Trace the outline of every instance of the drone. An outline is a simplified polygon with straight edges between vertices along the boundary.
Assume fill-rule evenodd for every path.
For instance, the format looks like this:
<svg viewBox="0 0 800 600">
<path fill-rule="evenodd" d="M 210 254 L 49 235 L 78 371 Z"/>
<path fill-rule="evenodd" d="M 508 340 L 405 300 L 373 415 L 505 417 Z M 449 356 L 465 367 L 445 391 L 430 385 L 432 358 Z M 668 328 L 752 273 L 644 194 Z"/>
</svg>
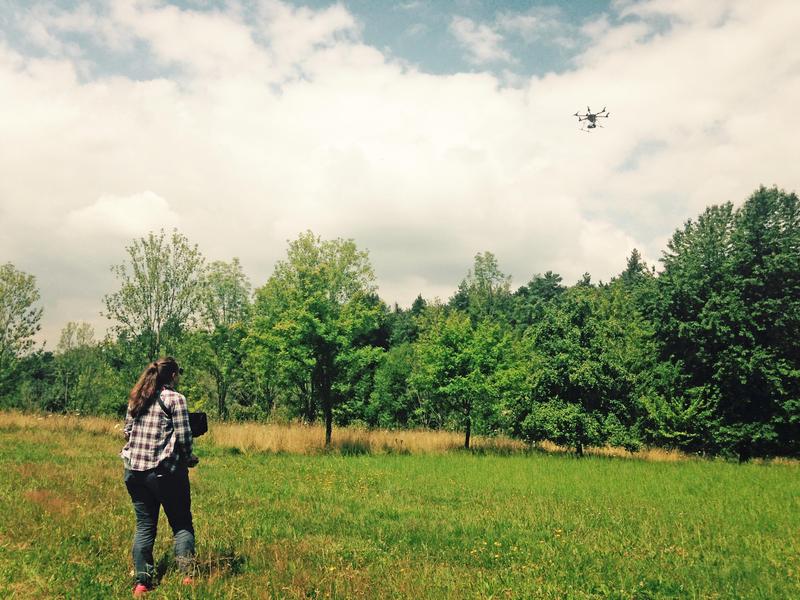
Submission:
<svg viewBox="0 0 800 600">
<path fill-rule="evenodd" d="M 600 111 L 596 113 L 592 113 L 590 108 L 587 105 L 587 110 L 586 114 L 579 114 L 577 111 L 574 116 L 578 117 L 578 122 L 589 122 L 581 126 L 581 131 L 585 131 L 589 132 L 589 130 L 599 127 L 604 127 L 596 122 L 598 118 L 607 118 L 610 116 L 605 107 Z"/>
</svg>

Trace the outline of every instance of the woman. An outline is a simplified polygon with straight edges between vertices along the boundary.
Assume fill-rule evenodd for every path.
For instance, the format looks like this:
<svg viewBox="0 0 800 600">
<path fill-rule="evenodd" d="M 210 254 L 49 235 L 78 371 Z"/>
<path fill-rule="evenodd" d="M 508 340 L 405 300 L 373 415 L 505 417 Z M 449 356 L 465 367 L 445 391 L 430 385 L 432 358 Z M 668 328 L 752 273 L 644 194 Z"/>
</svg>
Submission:
<svg viewBox="0 0 800 600">
<path fill-rule="evenodd" d="M 153 548 L 156 536 L 159 511 L 162 505 L 173 532 L 176 561 L 184 576 L 184 583 L 191 584 L 191 572 L 193 564 L 195 541 L 192 519 L 188 467 L 196 466 L 198 459 L 192 453 L 192 437 L 185 397 L 175 391 L 182 370 L 173 357 L 166 357 L 151 363 L 144 371 L 130 393 L 124 432 L 127 442 L 121 453 L 125 466 L 124 481 L 132 501 L 136 518 L 136 528 L 132 552 L 136 575 L 135 597 L 152 590 L 154 569 Z"/>
</svg>

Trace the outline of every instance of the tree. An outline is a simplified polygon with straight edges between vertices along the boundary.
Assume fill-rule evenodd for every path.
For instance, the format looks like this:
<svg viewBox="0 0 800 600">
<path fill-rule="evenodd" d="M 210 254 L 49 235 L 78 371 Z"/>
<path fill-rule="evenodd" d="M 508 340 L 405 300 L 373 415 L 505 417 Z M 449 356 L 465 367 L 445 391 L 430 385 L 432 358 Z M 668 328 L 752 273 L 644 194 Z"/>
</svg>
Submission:
<svg viewBox="0 0 800 600">
<path fill-rule="evenodd" d="M 16 361 L 14 375 L 14 385 L 0 399 L 3 407 L 21 409 L 26 411 L 39 410 L 49 411 L 62 409 L 57 377 L 55 371 L 53 353 L 42 348 L 37 348 L 19 357 Z"/>
<path fill-rule="evenodd" d="M 665 371 L 674 387 L 667 385 L 662 393 L 666 401 L 667 415 L 673 413 L 681 423 L 681 414 L 691 415 L 687 440 L 691 440 L 692 446 L 683 449 L 714 451 L 720 450 L 714 439 L 718 427 L 719 389 L 714 383 L 717 364 L 727 347 L 735 347 L 739 328 L 726 317 L 737 302 L 731 262 L 731 234 L 734 224 L 734 210 L 731 203 L 709 207 L 694 221 L 690 219 L 672 237 L 662 259 L 664 269 L 657 281 L 657 298 L 653 306 L 653 317 L 661 361 L 673 366 Z M 703 439 L 697 438 L 699 432 L 706 432 Z"/>
<path fill-rule="evenodd" d="M 326 426 L 326 446 L 330 446 L 334 404 L 343 399 L 333 392 L 348 354 L 368 345 L 358 342 L 378 325 L 382 308 L 380 303 L 374 301 L 374 274 L 366 252 L 358 250 L 353 240 L 322 240 L 309 231 L 300 235 L 297 240 L 290 242 L 286 259 L 278 262 L 273 274 L 265 285 L 257 290 L 250 343 L 265 346 L 277 355 L 280 373 L 302 390 L 307 385 L 309 400 L 322 409 Z"/>
<path fill-rule="evenodd" d="M 87 323 L 68 322 L 61 332 L 60 339 L 56 349 L 55 367 L 60 383 L 64 410 L 68 409 L 74 399 L 74 393 L 81 372 L 87 362 L 87 356 L 91 351 L 94 335 L 94 329 Z"/>
<path fill-rule="evenodd" d="M 510 277 L 500 271 L 497 258 L 489 251 L 476 254 L 473 267 L 459 285 L 458 290 L 450 302 L 451 307 L 465 312 L 469 315 L 474 325 L 486 318 L 500 319 L 508 317 L 511 311 Z"/>
<path fill-rule="evenodd" d="M 93 327 L 87 323 L 69 322 L 63 329 L 52 361 L 57 392 L 52 396 L 56 399 L 50 403 L 48 410 L 73 411 L 84 413 L 101 413 L 124 414 L 126 390 L 119 373 L 111 367 L 108 354 L 109 341 L 95 342 Z"/>
<path fill-rule="evenodd" d="M 761 187 L 735 212 L 731 204 L 710 207 L 695 222 L 690 221 L 673 235 L 663 260 L 665 271 L 658 279 L 658 300 L 655 306 L 657 329 L 663 359 L 678 366 L 686 393 L 694 403 L 704 404 L 709 421 L 703 449 L 736 454 L 742 462 L 754 454 L 797 453 L 800 430 L 800 358 L 796 341 L 800 335 L 800 208 L 796 194 Z"/>
<path fill-rule="evenodd" d="M 303 384 L 307 384 L 307 379 L 295 365 L 296 377 L 292 372 L 289 361 L 280 355 L 283 344 L 277 331 L 266 327 L 266 320 L 255 317 L 250 320 L 248 330 L 242 344 L 243 361 L 242 366 L 244 389 L 254 404 L 262 407 L 263 412 L 271 414 L 275 409 L 280 394 L 288 388 L 294 388 L 306 406 L 307 394 Z M 256 318 L 259 322 L 256 326 Z"/>
<path fill-rule="evenodd" d="M 626 268 L 619 276 L 624 285 L 630 287 L 634 287 L 651 279 L 653 275 L 647 265 L 642 259 L 641 255 L 638 250 L 634 248 L 627 261 Z"/>
<path fill-rule="evenodd" d="M 470 317 L 462 311 L 455 310 L 447 311 L 432 311 L 415 346 L 415 358 L 410 383 L 421 395 L 429 397 L 441 412 L 453 416 L 465 432 L 464 448 L 469 448 L 474 425 L 478 425 L 478 430 L 484 432 L 496 428 L 499 419 L 496 413 L 499 402 L 497 379 L 510 353 L 510 336 L 496 323 L 486 318 L 473 327 Z"/>
<path fill-rule="evenodd" d="M 243 322 L 249 317 L 251 306 L 251 286 L 247 277 L 244 273 L 238 258 L 233 258 L 232 262 L 215 261 L 210 264 L 203 277 L 200 298 L 201 313 L 207 328 L 230 327 Z"/>
<path fill-rule="evenodd" d="M 392 310 L 387 310 L 385 317 L 385 326 L 388 332 L 388 346 L 392 347 L 408 343 L 415 341 L 419 333 L 418 329 L 417 318 L 411 309 L 405 310 L 396 304 Z"/>
<path fill-rule="evenodd" d="M 241 372 L 244 359 L 243 342 L 247 332 L 251 309 L 250 300 L 251 286 L 236 257 L 229 263 L 218 261 L 211 263 L 203 277 L 200 293 L 200 311 L 203 321 L 201 330 L 192 336 L 191 357 L 212 376 L 216 385 L 217 407 L 219 416 L 224 419 L 227 415 L 227 400 L 230 387 Z"/>
<path fill-rule="evenodd" d="M 513 321 L 516 327 L 523 330 L 540 319 L 543 313 L 546 304 L 556 302 L 566 288 L 562 283 L 561 276 L 548 270 L 544 275 L 535 274 L 528 284 L 519 288 L 513 295 L 514 304 L 513 313 Z"/>
<path fill-rule="evenodd" d="M 530 401 L 516 404 L 514 421 L 519 424 L 519 433 L 530 442 L 545 439 L 575 447 L 577 454 L 582 455 L 584 447 L 591 444 L 613 443 L 633 448 L 638 444 L 637 426 L 639 419 L 638 397 L 642 382 L 641 374 L 647 372 L 654 354 L 649 327 L 621 286 L 595 287 L 579 283 L 566 292 L 560 303 L 546 305 L 541 319 L 526 331 L 523 341 L 528 357 Z"/>
<path fill-rule="evenodd" d="M 734 448 L 742 461 L 754 454 L 800 453 L 800 350 L 796 342 L 800 337 L 800 203 L 797 196 L 777 189 L 760 187 L 736 213 L 731 238 L 731 265 L 736 281 L 736 303 L 731 319 L 738 322 L 740 342 L 736 348 L 727 348 L 724 357 L 728 360 L 719 367 L 721 425 L 717 437 L 723 445 Z"/>
<path fill-rule="evenodd" d="M 374 385 L 370 399 L 370 422 L 384 428 L 406 427 L 416 424 L 420 424 L 419 415 L 415 413 L 419 407 L 418 397 L 414 394 L 409 385 L 409 379 L 412 373 L 414 349 L 412 344 L 407 342 L 391 347 L 383 356 L 381 362 L 375 374 Z"/>
<path fill-rule="evenodd" d="M 31 349 L 34 343 L 33 336 L 40 328 L 42 308 L 34 306 L 40 297 L 36 284 L 35 277 L 18 270 L 10 262 L 0 266 L 0 394 L 4 393 L 6 387 L 11 380 L 16 361 Z"/>
<path fill-rule="evenodd" d="M 174 342 L 197 314 L 200 304 L 205 260 L 196 245 L 191 245 L 188 239 L 176 230 L 168 237 L 162 229 L 158 234 L 150 232 L 147 237 L 136 239 L 126 249 L 130 262 L 112 266 L 112 271 L 122 283 L 119 291 L 104 297 L 105 315 L 116 322 L 115 331 L 129 341 L 141 344 L 147 360 L 153 360 L 164 351 L 168 342 Z"/>
</svg>

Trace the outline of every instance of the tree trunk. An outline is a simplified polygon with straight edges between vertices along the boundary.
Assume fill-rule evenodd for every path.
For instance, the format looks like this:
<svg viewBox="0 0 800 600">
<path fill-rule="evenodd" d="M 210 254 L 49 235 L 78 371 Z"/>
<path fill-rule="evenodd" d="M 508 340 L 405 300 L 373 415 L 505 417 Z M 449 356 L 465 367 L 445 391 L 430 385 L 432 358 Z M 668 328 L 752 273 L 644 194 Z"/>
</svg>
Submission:
<svg viewBox="0 0 800 600">
<path fill-rule="evenodd" d="M 332 406 L 333 402 L 332 393 L 332 358 L 323 355 L 317 358 L 316 364 L 312 373 L 312 398 L 318 398 L 323 411 L 325 422 L 325 445 L 326 449 L 330 447 L 331 443 L 332 425 Z"/>
<path fill-rule="evenodd" d="M 577 421 L 576 426 L 576 455 L 579 457 L 583 457 L 584 453 L 585 429 L 585 425 L 583 420 L 583 416 L 580 416 Z"/>
<path fill-rule="evenodd" d="M 305 398 L 304 417 L 307 423 L 312 423 L 316 421 L 316 409 L 315 398 L 318 391 L 317 384 L 316 386 L 314 379 L 315 375 L 313 372 L 310 378 L 310 387 L 301 386 L 301 392 Z"/>
<path fill-rule="evenodd" d="M 325 424 L 326 431 L 325 436 L 325 447 L 329 448 L 331 444 L 332 428 L 332 412 L 329 400 L 324 402 Z"/>
<path fill-rule="evenodd" d="M 227 386 L 224 382 L 222 383 L 218 382 L 217 386 L 218 388 L 218 413 L 221 419 L 227 418 L 227 406 L 226 402 L 227 394 Z"/>
<path fill-rule="evenodd" d="M 752 455 L 751 447 L 749 443 L 745 441 L 741 441 L 738 445 L 738 461 L 740 465 L 747 462 L 751 459 Z"/>
<path fill-rule="evenodd" d="M 158 357 L 159 350 L 160 346 L 160 331 L 154 331 L 153 336 L 150 341 L 149 360 L 151 362 L 155 361 Z"/>
<path fill-rule="evenodd" d="M 321 401 L 323 409 L 325 421 L 325 447 L 329 448 L 331 444 L 332 428 L 332 409 L 331 386 L 330 382 L 327 379 L 327 377 L 323 377 L 321 389 L 322 394 Z"/>
<path fill-rule="evenodd" d="M 470 449 L 471 424 L 471 419 L 469 415 L 467 415 L 466 420 L 466 425 L 464 449 Z"/>
<path fill-rule="evenodd" d="M 319 389 L 320 393 L 320 401 L 322 405 L 322 411 L 325 416 L 325 447 L 330 449 L 331 441 L 331 433 L 333 430 L 333 405 L 331 401 L 331 384 L 326 375 L 322 373 Z"/>
</svg>

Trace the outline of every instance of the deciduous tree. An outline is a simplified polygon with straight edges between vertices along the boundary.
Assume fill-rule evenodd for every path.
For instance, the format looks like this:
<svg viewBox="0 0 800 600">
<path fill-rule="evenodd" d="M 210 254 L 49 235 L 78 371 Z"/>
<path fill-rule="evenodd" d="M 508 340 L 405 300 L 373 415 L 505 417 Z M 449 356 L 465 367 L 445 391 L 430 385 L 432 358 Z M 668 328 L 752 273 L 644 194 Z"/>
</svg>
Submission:
<svg viewBox="0 0 800 600">
<path fill-rule="evenodd" d="M 302 390 L 304 385 L 308 385 L 308 400 L 322 409 L 326 426 L 326 445 L 330 445 L 334 404 L 342 400 L 334 392 L 334 387 L 346 359 L 345 354 L 358 350 L 358 341 L 378 325 L 382 308 L 373 299 L 375 288 L 373 271 L 366 252 L 358 249 L 352 240 L 323 240 L 308 230 L 290 243 L 286 259 L 278 262 L 268 282 L 256 292 L 251 341 L 255 346 L 263 345 L 279 359 L 278 371 Z"/>
<path fill-rule="evenodd" d="M 34 276 L 18 270 L 10 262 L 0 266 L 0 394 L 4 393 L 12 377 L 14 366 L 18 358 L 30 350 L 34 344 L 33 337 L 40 328 L 42 308 L 35 306 L 40 297 Z"/>
<path fill-rule="evenodd" d="M 211 263 L 203 277 L 200 293 L 200 311 L 202 318 L 202 327 L 192 337 L 190 344 L 190 355 L 199 367 L 206 369 L 213 378 L 216 385 L 217 408 L 219 416 L 224 419 L 227 415 L 229 390 L 241 372 L 245 357 L 243 343 L 247 333 L 251 309 L 251 286 L 236 257 L 229 263 L 218 261 Z"/>
<path fill-rule="evenodd" d="M 174 341 L 199 313 L 205 261 L 196 244 L 192 245 L 184 235 L 175 230 L 168 236 L 162 231 L 135 240 L 126 248 L 129 258 L 128 262 L 112 266 L 112 271 L 120 281 L 120 290 L 104 297 L 105 316 L 116 322 L 114 330 L 129 341 L 141 343 L 147 360 L 153 360 L 165 350 L 170 338 Z"/>
</svg>

